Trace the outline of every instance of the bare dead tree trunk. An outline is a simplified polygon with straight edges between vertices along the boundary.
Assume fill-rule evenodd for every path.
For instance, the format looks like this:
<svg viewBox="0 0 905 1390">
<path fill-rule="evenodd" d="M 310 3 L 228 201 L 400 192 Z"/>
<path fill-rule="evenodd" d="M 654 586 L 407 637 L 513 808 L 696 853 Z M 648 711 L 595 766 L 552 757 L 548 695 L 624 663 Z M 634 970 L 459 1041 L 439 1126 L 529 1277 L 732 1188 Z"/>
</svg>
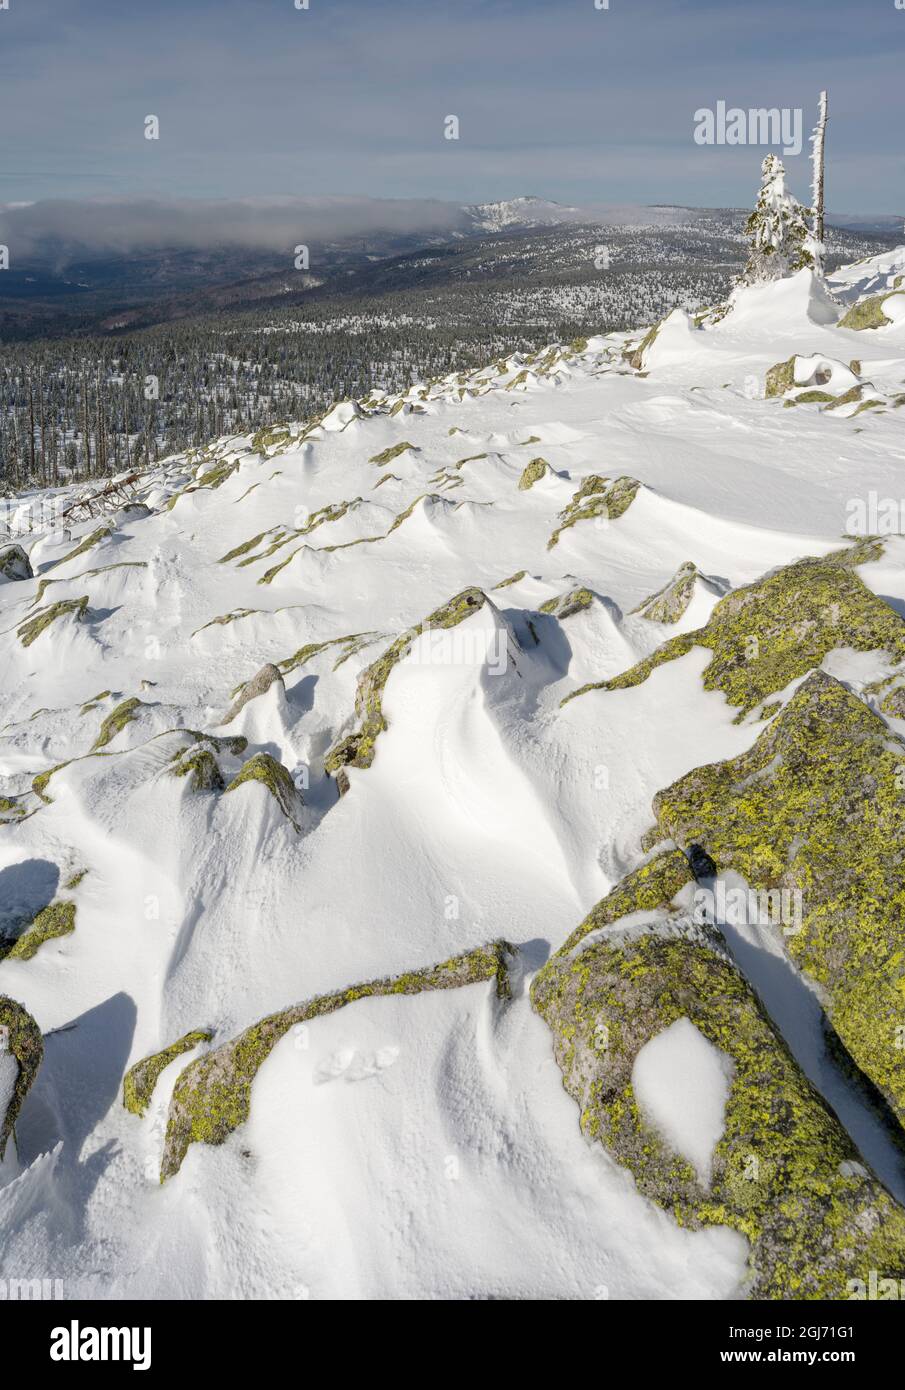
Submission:
<svg viewBox="0 0 905 1390">
<path fill-rule="evenodd" d="M 828 115 L 827 91 L 822 91 L 820 95 L 818 121 L 812 136 L 812 156 L 813 176 L 812 180 L 813 228 L 815 238 L 822 247 L 824 240 L 824 167 L 825 133 Z"/>
</svg>

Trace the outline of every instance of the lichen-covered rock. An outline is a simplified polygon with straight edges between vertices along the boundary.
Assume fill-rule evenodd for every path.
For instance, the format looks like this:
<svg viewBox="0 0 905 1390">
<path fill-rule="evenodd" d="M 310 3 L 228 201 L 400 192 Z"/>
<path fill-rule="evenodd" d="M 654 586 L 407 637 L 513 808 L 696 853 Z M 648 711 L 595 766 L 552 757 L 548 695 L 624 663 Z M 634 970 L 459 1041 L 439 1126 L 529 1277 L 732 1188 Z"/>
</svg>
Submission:
<svg viewBox="0 0 905 1390">
<path fill-rule="evenodd" d="M 613 890 L 597 904 L 579 926 L 574 929 L 558 954 L 568 954 L 589 933 L 610 925 L 634 912 L 649 911 L 672 904 L 683 889 L 695 880 L 687 856 L 677 848 L 661 852 L 629 873 Z"/>
<path fill-rule="evenodd" d="M 176 754 L 169 769 L 171 775 L 181 778 L 187 778 L 191 792 L 218 791 L 224 790 L 225 782 L 216 755 L 212 747 L 200 742 L 184 752 Z"/>
<path fill-rule="evenodd" d="M 222 459 L 216 462 L 191 483 L 169 498 L 166 504 L 166 510 L 172 510 L 182 497 L 202 489 L 216 490 L 221 486 L 239 469 L 241 460 L 237 458 L 231 460 Z"/>
<path fill-rule="evenodd" d="M 286 818 L 292 823 L 295 829 L 300 829 L 297 817 L 302 801 L 301 793 L 297 789 L 288 770 L 268 753 L 259 752 L 243 764 L 242 768 L 225 790 L 229 793 L 250 782 L 258 782 L 265 786 L 277 802 Z"/>
<path fill-rule="evenodd" d="M 765 382 L 765 398 L 782 396 L 794 387 L 795 383 L 794 371 L 795 363 L 795 355 L 785 361 L 775 364 L 767 370 Z"/>
<path fill-rule="evenodd" d="M 693 562 L 686 561 L 679 568 L 671 580 L 662 588 L 639 604 L 634 611 L 650 621 L 667 624 L 677 622 L 685 613 L 693 597 L 699 572 Z"/>
<path fill-rule="evenodd" d="M 123 1105 L 131 1113 L 142 1116 L 151 1100 L 155 1086 L 161 1074 L 173 1060 L 203 1043 L 211 1041 L 212 1033 L 202 1030 L 197 1030 L 188 1033 L 166 1048 L 139 1061 L 126 1074 L 123 1085 Z"/>
<path fill-rule="evenodd" d="M 896 718 L 905 719 L 905 685 L 899 684 L 885 692 L 880 700 L 880 708 L 884 713 Z"/>
<path fill-rule="evenodd" d="M 84 619 L 88 606 L 88 595 L 77 598 L 58 601 L 44 608 L 17 628 L 17 635 L 24 647 L 28 647 L 48 628 L 62 617 L 70 616 L 78 623 Z"/>
<path fill-rule="evenodd" d="M 562 621 L 590 607 L 594 601 L 594 595 L 591 590 L 584 587 L 578 587 L 548 600 L 540 605 L 539 612 L 553 616 Z"/>
<path fill-rule="evenodd" d="M 563 532 L 583 521 L 595 519 L 608 522 L 622 516 L 634 500 L 640 486 L 638 480 L 625 476 L 612 479 L 591 474 L 576 492 L 568 505 L 560 514 L 561 525 L 556 528 L 548 542 L 548 549 L 555 548 Z"/>
<path fill-rule="evenodd" d="M 279 668 L 271 663 L 266 663 L 249 681 L 245 683 L 223 719 L 223 724 L 227 724 L 235 718 L 248 702 L 265 693 L 275 682 L 285 691 L 283 677 Z"/>
<path fill-rule="evenodd" d="M 179 1076 L 171 1099 L 161 1171 L 161 1182 L 177 1173 L 191 1143 L 221 1144 L 248 1118 L 252 1085 L 260 1067 L 289 1028 L 335 1011 L 361 998 L 418 994 L 426 991 L 456 988 L 494 979 L 498 998 L 509 999 L 508 960 L 513 948 L 503 941 L 496 941 L 431 967 L 365 983 L 331 994 L 319 996 L 262 1019 L 236 1037 L 193 1062 Z"/>
<path fill-rule="evenodd" d="M 18 1069 L 10 1097 L 6 1100 L 4 1113 L 0 1115 L 0 1162 L 4 1158 L 7 1144 L 27 1094 L 34 1081 L 43 1058 L 44 1048 L 42 1033 L 35 1021 L 22 1005 L 6 996 L 0 996 L 0 1052 L 15 1059 Z"/>
<path fill-rule="evenodd" d="M 136 697 L 131 697 L 118 704 L 102 722 L 99 732 L 92 747 L 92 751 L 97 751 L 107 746 L 120 731 L 136 719 L 136 710 L 144 707 L 143 703 Z"/>
<path fill-rule="evenodd" d="M 395 445 L 388 447 L 381 452 L 370 458 L 369 462 L 380 465 L 388 464 L 407 450 L 415 450 L 415 446 L 408 441 L 403 441 Z"/>
<path fill-rule="evenodd" d="M 472 587 L 462 591 L 427 617 L 423 623 L 404 632 L 391 645 L 359 678 L 354 709 L 360 722 L 359 729 L 341 739 L 329 751 L 325 760 L 325 769 L 334 775 L 347 766 L 368 768 L 374 760 L 376 738 L 388 727 L 382 709 L 382 696 L 387 681 L 394 667 L 410 650 L 412 644 L 423 631 L 452 628 L 482 608 L 488 600 L 482 590 Z"/>
<path fill-rule="evenodd" d="M 113 526 L 108 523 L 97 528 L 87 536 L 71 551 L 66 555 L 53 563 L 47 568 L 54 569 L 85 553 L 111 536 L 114 530 Z"/>
<path fill-rule="evenodd" d="M 646 355 L 655 342 L 666 319 L 659 322 L 649 329 L 635 348 L 626 351 L 623 355 L 631 367 L 639 371 L 644 368 Z"/>
<path fill-rule="evenodd" d="M 782 937 L 792 959 L 820 988 L 832 1026 L 851 1057 L 905 1124 L 905 1051 L 901 1045 L 905 1010 L 905 792 L 902 788 L 905 745 L 891 735 L 884 721 L 839 682 L 822 672 L 813 672 L 747 751 L 737 758 L 696 769 L 654 797 L 654 811 L 661 834 L 683 845 L 700 843 L 720 868 L 738 871 L 752 888 L 799 890 L 802 904 L 801 928 Z"/>
<path fill-rule="evenodd" d="M 11 581 L 27 580 L 34 577 L 32 568 L 28 555 L 20 545 L 12 544 L 0 547 L 0 579 Z"/>
<path fill-rule="evenodd" d="M 291 441 L 291 432 L 289 426 L 285 424 L 279 424 L 269 427 L 264 427 L 260 429 L 253 435 L 251 443 L 252 451 L 266 457 L 269 449 L 277 450 L 279 445 L 284 447 Z"/>
<path fill-rule="evenodd" d="M 520 477 L 518 485 L 519 490 L 528 490 L 550 471 L 548 462 L 541 457 L 536 457 L 527 464 Z"/>
<path fill-rule="evenodd" d="M 519 582 L 525 578 L 527 572 L 523 569 L 516 572 L 493 586 L 495 590 L 506 588 Z"/>
<path fill-rule="evenodd" d="M 713 656 L 702 677 L 705 690 L 718 689 L 743 715 L 821 663 L 827 653 L 838 647 L 851 647 L 859 651 L 887 651 L 896 661 L 905 661 L 905 624 L 892 608 L 868 589 L 853 571 L 858 546 L 823 559 L 805 559 L 775 571 L 752 584 L 731 592 L 717 603 L 706 626 L 670 639 L 636 666 L 607 681 L 590 683 L 564 698 L 563 703 L 592 689 L 622 689 L 641 683 L 657 667 L 687 653 L 695 645 L 711 649 Z"/>
<path fill-rule="evenodd" d="M 901 303 L 905 303 L 905 295 L 894 290 L 888 293 L 864 299 L 852 306 L 839 321 L 838 327 L 858 330 L 875 329 L 888 326 L 893 320 L 884 310 L 885 303 L 896 295 Z"/>
<path fill-rule="evenodd" d="M 51 904 L 40 911 L 16 939 L 7 954 L 6 959 L 27 961 L 32 959 L 43 944 L 50 940 L 69 935 L 75 930 L 76 912 L 76 904 L 70 901 L 59 901 Z"/>
<path fill-rule="evenodd" d="M 798 1067 L 714 929 L 695 925 L 687 916 L 659 914 L 649 920 L 618 923 L 580 945 L 577 951 L 558 953 L 536 977 L 531 990 L 533 1006 L 550 1027 L 565 1088 L 579 1105 L 581 1131 L 632 1173 L 639 1190 L 671 1214 L 686 1229 L 725 1225 L 745 1235 L 750 1243 L 747 1297 L 770 1299 L 839 1299 L 848 1296 L 847 1281 L 872 1268 L 896 1278 L 905 1275 L 905 1213 L 861 1162 L 846 1132 Z M 708 1179 L 674 1148 L 640 1108 L 634 1089 L 634 1065 L 643 1047 L 682 1019 L 687 1021 L 732 1064 L 722 1132 L 713 1149 Z"/>
</svg>

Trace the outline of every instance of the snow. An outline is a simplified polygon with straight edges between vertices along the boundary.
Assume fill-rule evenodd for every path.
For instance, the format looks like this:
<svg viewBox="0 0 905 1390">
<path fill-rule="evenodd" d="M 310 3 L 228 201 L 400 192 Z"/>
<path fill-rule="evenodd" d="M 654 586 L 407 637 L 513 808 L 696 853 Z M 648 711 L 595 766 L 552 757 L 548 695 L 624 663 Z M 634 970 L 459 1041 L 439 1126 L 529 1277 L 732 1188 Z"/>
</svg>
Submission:
<svg viewBox="0 0 905 1390">
<path fill-rule="evenodd" d="M 632 1085 L 637 1103 L 644 1117 L 661 1135 L 669 1147 L 690 1162 L 703 1186 L 709 1188 L 713 1152 L 724 1131 L 726 1106 L 734 1076 L 734 1064 L 729 1056 L 711 1043 L 687 1017 L 682 1017 L 648 1041 L 638 1052 L 632 1070 Z"/>
<path fill-rule="evenodd" d="M 731 314 L 707 329 L 675 314 L 653 344 L 644 377 L 625 365 L 626 335 L 600 336 L 509 390 L 525 361 L 418 388 L 375 407 L 340 402 L 314 432 L 258 455 L 240 438 L 151 469 L 140 492 L 151 514 L 118 516 L 111 540 L 66 560 L 99 521 L 21 535 L 37 577 L 0 587 L 0 641 L 5 671 L 0 756 L 3 796 L 23 796 L 36 814 L 0 826 L 0 884 L 21 919 L 58 895 L 78 902 L 75 933 L 44 945 L 31 961 L 0 961 L 0 991 L 25 1005 L 48 1035 L 45 1060 L 17 1123 L 19 1173 L 0 1180 L 0 1238 L 10 1268 L 63 1279 L 69 1297 L 511 1297 L 734 1298 L 744 1277 L 746 1242 L 725 1229 L 685 1232 L 637 1193 L 632 1178 L 586 1141 L 527 990 L 531 975 L 640 855 L 654 793 L 696 766 L 742 753 L 761 729 L 701 684 L 709 654 L 698 646 L 636 687 L 559 704 L 577 685 L 621 672 L 676 632 L 703 625 L 719 595 L 785 563 L 840 547 L 852 498 L 902 496 L 903 416 L 893 407 L 846 419 L 762 397 L 766 369 L 790 357 L 828 364 L 841 387 L 852 358 L 887 400 L 902 386 L 905 351 L 902 323 L 863 333 L 835 327 L 843 310 L 805 273 L 739 294 Z M 124 1070 L 193 1029 L 210 1028 L 217 1046 L 263 1016 L 316 994 L 439 962 L 499 936 L 519 945 L 522 976 L 506 1009 L 486 984 L 443 993 L 359 1001 L 282 1039 L 256 1077 L 249 1120 L 220 1148 L 193 1145 L 178 1176 L 160 1186 L 158 1170 L 168 1098 L 187 1057 L 169 1065 L 142 1120 L 121 1107 Z M 686 1023 L 653 1040 L 638 1059 L 638 1082 L 656 1126 L 706 1175 L 727 1080 L 713 1049 Z M 376 756 L 341 800 L 322 766 L 327 750 L 353 727 L 357 676 L 402 633 L 471 584 L 492 601 L 454 630 L 421 634 L 388 679 Z M 168 769 L 183 742 L 173 729 L 239 735 L 284 763 L 304 790 L 297 832 L 262 785 L 198 794 Z M 810 1075 L 881 1164 L 857 1098 L 843 1094 L 818 1041 L 819 1006 L 794 1022 L 799 994 L 769 999 Z M 629 511 L 605 525 L 583 522 L 547 543 L 574 491 L 594 472 L 643 483 Z M 657 625 L 631 612 L 691 560 L 705 577 L 679 625 Z M 53 580 L 41 603 L 89 595 L 87 620 L 60 619 L 26 648 L 15 630 L 31 614 L 39 578 Z M 882 560 L 859 571 L 871 588 L 905 611 L 905 542 L 891 541 Z M 280 660 L 286 679 L 222 726 L 235 686 Z M 763 940 L 740 933 L 730 942 L 752 981 L 776 981 Z M 131 695 L 143 704 L 98 758 L 88 756 L 104 716 Z M 860 688 L 884 669 L 882 655 L 833 653 L 827 662 Z M 593 591 L 592 605 L 562 622 L 537 612 L 542 603 L 581 585 Z M 321 507 L 345 501 L 349 511 L 264 556 L 286 528 L 301 528 Z M 178 490 L 222 458 L 242 465 L 218 487 Z M 554 473 L 526 492 L 517 487 L 525 464 L 541 455 Z M 846 293 L 882 274 L 878 263 L 833 279 Z M 71 759 L 49 782 L 50 805 L 31 796 L 33 776 Z M 333 643 L 295 668 L 287 659 L 316 642 Z M 369 460 L 406 441 L 415 446 L 382 466 Z M 262 540 L 232 561 L 222 557 L 262 533 Z M 223 754 L 228 779 L 242 760 Z"/>
</svg>

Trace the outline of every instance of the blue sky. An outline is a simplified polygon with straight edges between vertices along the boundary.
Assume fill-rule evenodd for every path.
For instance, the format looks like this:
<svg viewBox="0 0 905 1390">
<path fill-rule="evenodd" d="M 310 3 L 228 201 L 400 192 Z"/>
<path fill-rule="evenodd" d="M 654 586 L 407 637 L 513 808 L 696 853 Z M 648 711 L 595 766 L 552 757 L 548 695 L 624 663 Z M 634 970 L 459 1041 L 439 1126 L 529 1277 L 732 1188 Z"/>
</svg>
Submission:
<svg viewBox="0 0 905 1390">
<path fill-rule="evenodd" d="M 890 0 L 814 0 L 713 3 L 708 0 L 611 0 L 607 11 L 586 0 L 311 0 L 307 12 L 287 0 L 10 0 L 0 19 L 0 200 L 150 196 L 167 198 L 339 194 L 483 201 L 531 193 L 565 202 L 745 205 L 752 201 L 763 151 L 748 146 L 703 148 L 693 142 L 693 112 L 723 99 L 731 105 L 804 107 L 805 133 L 810 131 L 821 85 L 830 92 L 827 203 L 835 211 L 905 212 L 905 13 Z M 808 178 L 804 157 L 787 161 L 792 188 L 806 201 Z M 161 140 L 145 141 L 143 122 L 148 113 L 160 117 Z M 460 117 L 460 140 L 443 140 L 443 120 L 450 113 Z"/>
</svg>

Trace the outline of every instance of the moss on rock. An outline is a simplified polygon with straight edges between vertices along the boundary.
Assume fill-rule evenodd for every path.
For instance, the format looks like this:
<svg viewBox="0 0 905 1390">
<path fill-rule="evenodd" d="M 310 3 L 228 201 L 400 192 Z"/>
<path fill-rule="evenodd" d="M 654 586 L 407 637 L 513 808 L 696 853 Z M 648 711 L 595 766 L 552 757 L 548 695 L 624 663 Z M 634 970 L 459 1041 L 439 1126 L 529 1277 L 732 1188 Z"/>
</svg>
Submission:
<svg viewBox="0 0 905 1390">
<path fill-rule="evenodd" d="M 138 1116 L 143 1115 L 152 1098 L 154 1089 L 161 1074 L 173 1060 L 203 1043 L 211 1041 L 212 1033 L 202 1030 L 197 1030 L 188 1033 L 166 1048 L 139 1061 L 126 1074 L 123 1085 L 123 1104 L 126 1110 Z"/>
<path fill-rule="evenodd" d="M 224 789 L 224 779 L 216 755 L 211 747 L 200 743 L 182 753 L 177 753 L 173 760 L 169 769 L 171 775 L 181 778 L 189 777 L 189 787 L 192 792 L 219 791 Z"/>
<path fill-rule="evenodd" d="M 895 1277 L 905 1277 L 905 1213 L 861 1162 L 847 1134 L 795 1062 L 714 929 L 696 926 L 687 917 L 661 915 L 652 921 L 612 927 L 571 954 L 559 954 L 534 980 L 531 1003 L 551 1029 L 565 1088 L 579 1105 L 581 1131 L 632 1173 L 639 1191 L 665 1209 L 685 1229 L 725 1225 L 745 1235 L 750 1245 L 747 1297 L 767 1299 L 837 1299 L 847 1297 L 849 1280 L 873 1268 Z M 689 1020 L 705 1039 L 731 1060 L 733 1070 L 722 1132 L 713 1152 L 709 1184 L 668 1142 L 641 1111 L 633 1087 L 633 1066 L 641 1048 L 679 1020 Z"/>
<path fill-rule="evenodd" d="M 248 1118 L 252 1085 L 260 1067 L 276 1045 L 292 1027 L 316 1019 L 363 998 L 419 994 L 426 991 L 456 988 L 494 979 L 498 998 L 509 998 L 508 958 L 513 949 L 504 941 L 495 941 L 431 967 L 365 983 L 306 1001 L 260 1020 L 235 1038 L 192 1062 L 179 1076 L 171 1099 L 161 1171 L 161 1182 L 177 1173 L 192 1142 L 220 1145 Z"/>
<path fill-rule="evenodd" d="M 884 721 L 834 678 L 816 670 L 805 680 L 779 715 L 764 729 L 750 750 L 740 757 L 694 770 L 654 797 L 654 810 L 660 832 L 681 844 L 700 844 L 721 869 L 733 869 L 757 890 L 798 889 L 802 903 L 801 928 L 782 937 L 793 960 L 820 987 L 833 1028 L 855 1062 L 905 1123 L 905 1068 L 900 1035 L 905 1017 L 905 794 L 902 790 L 905 744 L 892 736 Z"/>
<path fill-rule="evenodd" d="M 17 1120 L 26 1096 L 35 1079 L 44 1055 L 43 1037 L 40 1029 L 33 1018 L 22 1005 L 6 996 L 0 996 L 0 1048 L 14 1057 L 18 1065 L 18 1072 L 12 1095 L 0 1120 L 0 1162 L 4 1158 L 8 1141 Z"/>
<path fill-rule="evenodd" d="M 695 881 L 686 855 L 677 849 L 669 849 L 661 852 L 629 873 L 613 890 L 596 905 L 580 925 L 574 929 L 567 940 L 548 965 L 560 955 L 568 955 L 587 934 L 612 924 L 621 918 L 638 911 L 651 911 L 662 906 L 669 906 L 685 886 Z"/>
</svg>

